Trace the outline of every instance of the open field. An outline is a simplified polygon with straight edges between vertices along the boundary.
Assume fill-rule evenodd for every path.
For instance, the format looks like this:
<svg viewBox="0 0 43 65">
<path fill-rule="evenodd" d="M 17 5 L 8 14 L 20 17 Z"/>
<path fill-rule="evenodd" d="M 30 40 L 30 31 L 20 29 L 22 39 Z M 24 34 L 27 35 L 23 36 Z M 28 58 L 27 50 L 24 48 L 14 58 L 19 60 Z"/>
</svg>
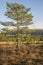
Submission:
<svg viewBox="0 0 43 65">
<path fill-rule="evenodd" d="M 4 42 L 6 41 L 2 42 L 1 40 L 0 44 L 14 44 L 14 42 Z"/>
<path fill-rule="evenodd" d="M 37 45 L 33 44 L 35 45 L 29 45 L 19 46 L 18 51 L 17 50 L 16 45 L 14 44 L 0 44 L 0 65 L 43 65 L 43 44 L 35 46 Z"/>
</svg>

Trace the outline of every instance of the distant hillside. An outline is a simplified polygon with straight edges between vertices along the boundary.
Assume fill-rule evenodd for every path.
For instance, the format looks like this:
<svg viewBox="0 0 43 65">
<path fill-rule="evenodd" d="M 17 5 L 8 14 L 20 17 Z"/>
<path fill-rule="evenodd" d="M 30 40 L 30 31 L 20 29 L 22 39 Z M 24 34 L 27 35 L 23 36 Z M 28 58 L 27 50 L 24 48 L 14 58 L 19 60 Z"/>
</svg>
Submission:
<svg viewBox="0 0 43 65">
<path fill-rule="evenodd" d="M 37 35 L 43 35 L 43 30 L 39 30 L 35 29 L 37 30 L 33 29 L 31 29 L 27 32 L 24 32 L 24 34 L 27 33 L 25 34 Z"/>
<path fill-rule="evenodd" d="M 37 35 L 43 35 L 43 30 L 39 30 L 35 29 L 37 30 L 33 29 L 31 29 L 27 32 L 24 32 L 24 34 L 27 33 L 25 34 Z"/>
<path fill-rule="evenodd" d="M 10 31 L 4 32 L 6 31 L 1 32 L 0 30 L 1 33 L 12 34 L 17 34 L 18 32 L 23 34 L 27 34 L 36 35 L 43 35 L 43 28 L 42 30 L 40 29 L 35 29 L 37 30 L 33 29 L 29 29 L 28 31 L 24 31 L 23 29 L 23 33 L 20 29 L 17 33 L 17 31 L 13 31 L 9 32 Z"/>
<path fill-rule="evenodd" d="M 43 30 L 35 30 L 31 32 L 30 33 L 30 34 L 35 35 L 43 35 Z"/>
</svg>

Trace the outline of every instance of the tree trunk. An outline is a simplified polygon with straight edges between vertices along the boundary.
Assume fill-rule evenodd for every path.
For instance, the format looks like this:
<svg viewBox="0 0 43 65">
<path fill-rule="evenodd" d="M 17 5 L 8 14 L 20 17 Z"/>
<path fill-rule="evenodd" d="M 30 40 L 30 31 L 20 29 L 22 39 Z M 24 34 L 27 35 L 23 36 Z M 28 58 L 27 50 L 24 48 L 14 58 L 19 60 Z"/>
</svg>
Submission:
<svg viewBox="0 0 43 65">
<path fill-rule="evenodd" d="M 19 32 L 19 28 L 18 21 L 17 22 L 17 42 L 16 46 L 17 50 L 18 51 L 19 45 L 18 47 L 19 41 L 19 34 L 18 36 Z M 17 52 L 17 53 L 18 53 L 18 52 Z"/>
</svg>

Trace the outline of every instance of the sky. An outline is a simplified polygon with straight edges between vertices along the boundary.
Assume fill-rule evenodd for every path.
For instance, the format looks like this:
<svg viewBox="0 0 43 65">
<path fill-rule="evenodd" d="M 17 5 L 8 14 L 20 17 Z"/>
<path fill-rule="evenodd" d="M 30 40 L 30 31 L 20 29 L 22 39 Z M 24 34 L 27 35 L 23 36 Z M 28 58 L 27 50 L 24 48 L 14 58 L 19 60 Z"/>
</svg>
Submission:
<svg viewBox="0 0 43 65">
<path fill-rule="evenodd" d="M 34 23 L 31 25 L 29 25 L 29 28 L 36 29 L 43 29 L 43 0 L 0 0 L 0 21 L 5 21 L 3 22 L 9 21 L 13 21 L 13 20 L 5 16 L 5 12 L 7 11 L 6 6 L 6 2 L 9 2 L 22 4 L 28 8 L 31 8 L 30 14 L 31 12 L 34 17 L 32 22 Z M 0 29 L 1 28 L 4 26 L 0 25 Z"/>
</svg>

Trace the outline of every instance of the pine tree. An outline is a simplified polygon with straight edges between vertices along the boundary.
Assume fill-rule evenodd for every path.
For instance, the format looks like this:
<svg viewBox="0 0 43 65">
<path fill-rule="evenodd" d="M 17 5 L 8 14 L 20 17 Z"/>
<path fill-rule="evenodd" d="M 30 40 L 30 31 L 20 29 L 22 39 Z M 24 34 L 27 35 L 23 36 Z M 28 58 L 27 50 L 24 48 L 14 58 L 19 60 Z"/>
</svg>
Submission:
<svg viewBox="0 0 43 65">
<path fill-rule="evenodd" d="M 12 23 L 14 22 L 7 23 L 9 22 L 5 23 L 2 23 L 3 25 L 8 26 L 9 25 L 18 27 L 17 28 L 17 37 L 18 37 L 19 31 L 19 27 L 22 26 L 26 26 L 32 23 L 32 19 L 33 17 L 31 13 L 30 15 L 29 11 L 31 10 L 31 8 L 27 8 L 23 5 L 16 3 L 7 3 L 7 12 L 5 14 L 6 16 L 14 20 L 15 21 L 16 19 L 16 24 Z M 17 50 L 18 48 L 18 39 L 17 40 Z"/>
</svg>

